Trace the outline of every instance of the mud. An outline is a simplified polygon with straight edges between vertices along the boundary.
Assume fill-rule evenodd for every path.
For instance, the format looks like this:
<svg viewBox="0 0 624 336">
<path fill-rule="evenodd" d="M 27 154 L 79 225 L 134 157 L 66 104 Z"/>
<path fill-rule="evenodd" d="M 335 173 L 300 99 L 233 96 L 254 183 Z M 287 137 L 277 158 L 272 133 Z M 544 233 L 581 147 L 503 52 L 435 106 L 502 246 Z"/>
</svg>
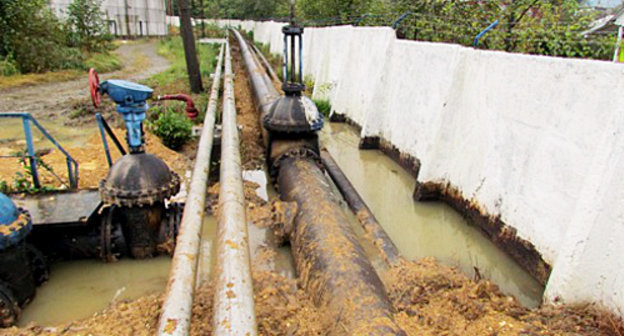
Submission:
<svg viewBox="0 0 624 336">
<path fill-rule="evenodd" d="M 471 280 L 457 270 L 439 264 L 432 259 L 424 259 L 417 262 L 407 262 L 390 270 L 384 277 L 389 295 L 397 311 L 395 318 L 408 335 L 622 335 L 624 328 L 620 319 L 594 306 L 576 307 L 556 307 L 550 306 L 534 309 L 527 309 L 520 305 L 513 297 L 504 295 L 496 285 L 486 280 Z"/>
<path fill-rule="evenodd" d="M 99 133 L 92 133 L 83 144 L 64 148 L 79 163 L 79 189 L 97 189 L 100 180 L 105 177 L 109 169 L 103 145 Z M 43 162 L 52 169 L 53 174 L 48 170 L 42 167 L 39 168 L 40 178 L 42 185 L 56 189 L 64 189 L 68 186 L 66 158 L 58 149 L 46 149 L 40 157 Z M 189 164 L 185 156 L 169 149 L 163 145 L 159 138 L 147 131 L 145 138 L 146 142 L 146 151 L 159 157 L 165 161 L 169 167 L 181 176 L 185 176 L 185 170 L 189 168 Z M 0 163 L 0 179 L 10 184 L 16 177 L 18 172 L 24 174 L 26 169 L 19 163 L 18 159 L 2 159 Z M 113 162 L 121 156 L 118 150 L 109 139 L 110 150 Z M 12 145 L 6 144 L 3 147 L 15 152 L 21 149 L 20 143 L 13 143 Z M 115 129 L 114 131 L 120 141 L 124 143 L 125 130 Z M 60 177 L 60 181 L 54 174 Z"/>
<path fill-rule="evenodd" d="M 417 262 L 405 262 L 382 275 L 389 296 L 396 311 L 394 318 L 407 335 L 600 335 L 616 336 L 624 334 L 624 326 L 619 318 L 604 312 L 597 306 L 559 307 L 548 306 L 536 309 L 525 309 L 513 297 L 502 294 L 497 286 L 485 280 L 474 280 L 468 278 L 456 269 L 440 265 L 432 259 L 424 259 Z M 315 307 L 307 294 L 298 286 L 297 281 L 269 272 L 256 270 L 253 274 L 254 286 L 254 296 L 260 336 L 300 336 L 326 335 L 334 318 Z M 0 329 L 0 335 L 154 335 L 162 302 L 162 295 L 150 295 L 136 300 L 116 303 L 107 309 L 88 318 L 52 327 L 45 327 L 32 324 L 23 328 Z M 191 335 L 211 335 L 213 288 L 209 283 L 198 289 L 193 306 Z M 255 259 L 253 264 L 266 263 L 272 258 L 270 254 Z"/>
<path fill-rule="evenodd" d="M 237 114 L 237 122 L 241 129 L 240 137 L 241 145 L 241 159 L 244 170 L 253 170 L 261 168 L 264 164 L 265 160 L 265 149 L 262 138 L 262 131 L 260 127 L 259 117 L 256 111 L 250 84 L 247 72 L 244 67 L 238 43 L 234 40 L 231 40 L 232 55 L 233 61 L 233 70 L 235 74 L 234 83 L 235 98 Z"/>
</svg>

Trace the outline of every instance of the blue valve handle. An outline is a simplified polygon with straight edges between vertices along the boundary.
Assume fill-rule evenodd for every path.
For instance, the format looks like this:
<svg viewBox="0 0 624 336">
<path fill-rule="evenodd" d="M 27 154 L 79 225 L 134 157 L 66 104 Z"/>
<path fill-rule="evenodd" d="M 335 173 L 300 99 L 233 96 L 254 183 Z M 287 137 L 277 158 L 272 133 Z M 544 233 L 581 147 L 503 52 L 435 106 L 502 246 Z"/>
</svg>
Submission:
<svg viewBox="0 0 624 336">
<path fill-rule="evenodd" d="M 108 80 L 100 84 L 99 89 L 101 92 L 107 94 L 117 105 L 117 111 L 123 116 L 127 130 L 127 141 L 132 153 L 142 151 L 143 147 L 142 124 L 146 117 L 146 112 L 149 106 L 145 101 L 153 95 L 153 89 L 137 83 L 120 80 Z"/>
</svg>

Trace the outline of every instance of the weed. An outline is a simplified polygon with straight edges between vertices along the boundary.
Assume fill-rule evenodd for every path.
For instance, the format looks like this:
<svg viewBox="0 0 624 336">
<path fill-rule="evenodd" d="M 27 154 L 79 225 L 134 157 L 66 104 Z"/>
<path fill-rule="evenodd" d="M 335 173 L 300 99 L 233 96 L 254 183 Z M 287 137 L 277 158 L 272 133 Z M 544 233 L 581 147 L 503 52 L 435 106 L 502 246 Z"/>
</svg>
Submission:
<svg viewBox="0 0 624 336">
<path fill-rule="evenodd" d="M 167 107 L 163 112 L 159 113 L 157 120 L 149 124 L 150 127 L 155 134 L 160 137 L 164 145 L 172 149 L 177 150 L 191 138 L 192 134 L 192 127 L 193 123 L 183 114 L 175 112 L 172 107 Z"/>
<path fill-rule="evenodd" d="M 313 101 L 317 107 L 320 113 L 326 117 L 328 117 L 331 112 L 331 104 L 329 100 L 325 99 L 315 99 Z"/>
</svg>

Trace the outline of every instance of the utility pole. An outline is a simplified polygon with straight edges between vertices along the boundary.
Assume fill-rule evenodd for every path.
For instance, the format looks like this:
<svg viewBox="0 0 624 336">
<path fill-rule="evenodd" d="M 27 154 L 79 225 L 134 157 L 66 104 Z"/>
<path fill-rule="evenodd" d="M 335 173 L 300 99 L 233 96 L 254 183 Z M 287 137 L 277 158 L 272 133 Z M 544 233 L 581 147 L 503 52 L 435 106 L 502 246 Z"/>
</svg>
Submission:
<svg viewBox="0 0 624 336">
<path fill-rule="evenodd" d="M 192 93 L 199 93 L 203 90 L 202 86 L 201 77 L 197 56 L 193 31 L 191 20 L 191 8 L 188 0 L 178 0 L 178 5 L 180 13 L 180 31 L 184 46 L 187 70 Z"/>
<path fill-rule="evenodd" d="M 201 22 L 202 32 L 201 36 L 204 37 L 205 37 L 205 24 L 204 19 L 205 21 L 204 3 L 203 0 L 198 1 L 200 2 L 201 18 Z"/>
<path fill-rule="evenodd" d="M 126 29 L 126 34 L 128 38 L 131 38 L 130 26 L 129 19 L 129 9 L 128 0 L 124 0 L 125 19 Z"/>
</svg>

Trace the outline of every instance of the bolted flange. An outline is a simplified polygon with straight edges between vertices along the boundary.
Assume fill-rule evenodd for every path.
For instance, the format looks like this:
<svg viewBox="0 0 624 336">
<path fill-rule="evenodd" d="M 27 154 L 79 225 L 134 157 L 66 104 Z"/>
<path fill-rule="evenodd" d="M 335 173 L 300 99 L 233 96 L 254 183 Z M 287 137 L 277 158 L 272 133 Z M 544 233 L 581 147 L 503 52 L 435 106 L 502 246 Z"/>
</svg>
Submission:
<svg viewBox="0 0 624 336">
<path fill-rule="evenodd" d="M 174 195 L 180 190 L 180 178 L 175 172 L 171 171 L 168 167 L 161 159 L 154 155 L 147 153 L 134 153 L 136 154 L 125 155 L 114 164 L 109 171 L 105 179 L 100 182 L 99 189 L 100 195 L 103 203 L 110 205 L 114 204 L 121 207 L 148 206 L 158 202 L 162 202 Z"/>
</svg>

